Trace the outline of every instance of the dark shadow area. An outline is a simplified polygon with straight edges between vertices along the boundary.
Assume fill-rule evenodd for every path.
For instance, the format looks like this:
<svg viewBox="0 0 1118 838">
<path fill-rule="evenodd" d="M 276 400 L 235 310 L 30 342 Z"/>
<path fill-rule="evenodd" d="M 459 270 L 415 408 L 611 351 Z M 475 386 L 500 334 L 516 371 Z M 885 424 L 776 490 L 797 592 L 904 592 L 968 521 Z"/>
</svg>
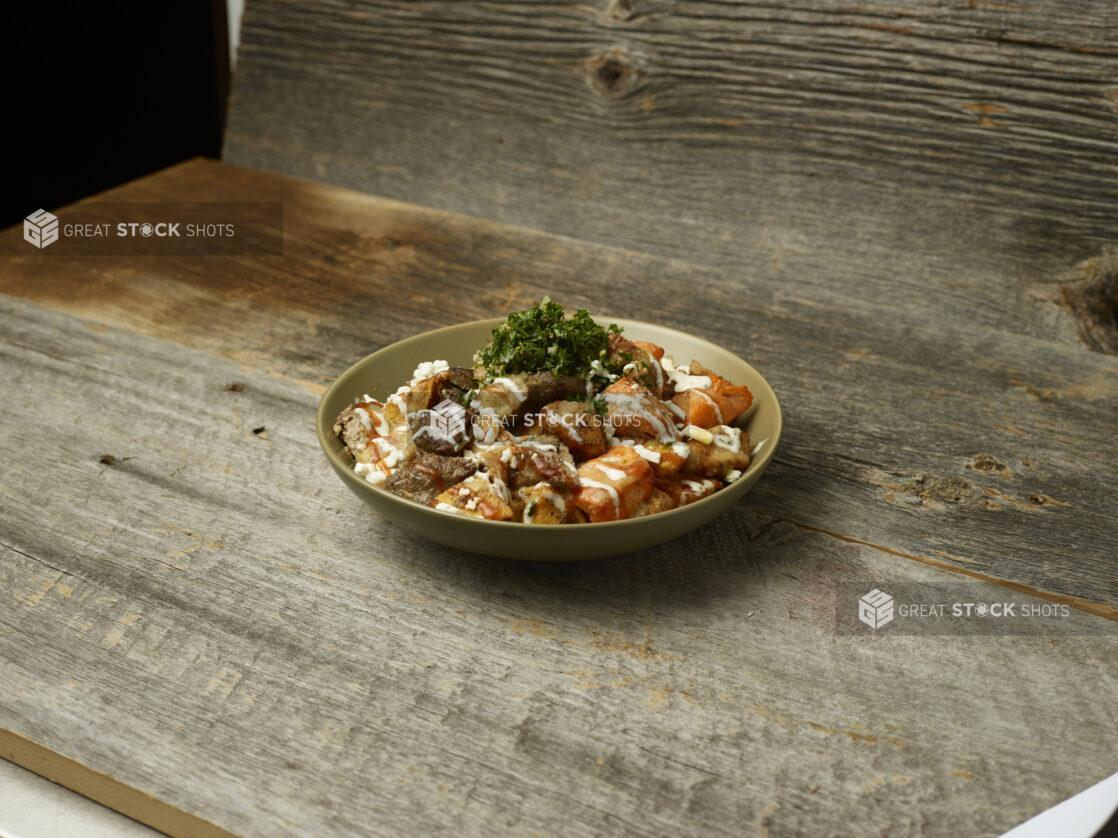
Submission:
<svg viewBox="0 0 1118 838">
<path fill-rule="evenodd" d="M 195 156 L 220 157 L 229 71 L 225 0 L 142 2 L 127 0 L 111 4 L 69 2 L 22 4 L 6 20 L 4 46 L 9 91 L 15 101 L 6 121 L 21 159 L 9 163 L 0 214 L 0 228 L 16 224 L 39 207 L 50 210 Z"/>
<path fill-rule="evenodd" d="M 543 562 L 495 558 L 438 547 L 417 554 L 412 568 L 450 580 L 468 603 L 508 603 L 511 611 L 571 624 L 616 624 L 617 620 L 647 616 L 668 618 L 690 612 L 707 612 L 716 605 L 749 601 L 751 589 L 765 586 L 765 577 L 780 573 L 792 576 L 800 571 L 786 554 L 791 549 L 794 558 L 804 558 L 813 536 L 788 523 L 776 522 L 739 504 L 705 525 L 670 542 L 633 553 L 589 561 Z M 818 565 L 828 563 L 827 555 L 811 555 L 811 561 Z"/>
</svg>

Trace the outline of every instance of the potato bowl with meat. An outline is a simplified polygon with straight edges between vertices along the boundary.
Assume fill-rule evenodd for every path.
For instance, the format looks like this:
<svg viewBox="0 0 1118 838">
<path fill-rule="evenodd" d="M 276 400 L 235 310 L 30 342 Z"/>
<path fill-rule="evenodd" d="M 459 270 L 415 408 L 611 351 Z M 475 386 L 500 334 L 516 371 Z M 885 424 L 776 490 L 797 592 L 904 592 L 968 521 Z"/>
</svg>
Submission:
<svg viewBox="0 0 1118 838">
<path fill-rule="evenodd" d="M 562 319 L 562 309 L 546 299 L 534 310 L 435 330 L 389 345 L 354 364 L 328 388 L 319 405 L 316 424 L 320 445 L 341 480 L 378 514 L 419 537 L 465 551 L 524 560 L 581 560 L 635 551 L 675 538 L 711 520 L 742 497 L 770 463 L 780 439 L 782 419 L 778 400 L 766 380 L 739 356 L 704 339 L 652 323 L 593 316 L 595 358 L 579 357 L 582 335 L 544 339 L 535 355 L 529 330 L 539 327 L 545 304 Z"/>
</svg>

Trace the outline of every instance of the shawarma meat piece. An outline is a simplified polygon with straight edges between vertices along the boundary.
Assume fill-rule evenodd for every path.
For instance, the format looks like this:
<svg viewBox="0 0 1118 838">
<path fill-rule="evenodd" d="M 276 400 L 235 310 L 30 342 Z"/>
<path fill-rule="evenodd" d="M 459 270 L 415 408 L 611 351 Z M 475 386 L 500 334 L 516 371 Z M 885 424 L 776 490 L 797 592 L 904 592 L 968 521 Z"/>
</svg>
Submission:
<svg viewBox="0 0 1118 838">
<path fill-rule="evenodd" d="M 543 482 L 551 485 L 560 490 L 569 491 L 575 488 L 578 482 L 578 471 L 574 460 L 566 446 L 556 437 L 540 435 L 531 437 L 521 437 L 507 445 L 488 449 L 480 458 L 487 473 L 497 476 L 513 490 L 524 488 Z"/>
<path fill-rule="evenodd" d="M 677 506 L 684 506 L 711 495 L 724 485 L 716 479 L 676 477 L 668 479 L 660 479 L 655 481 L 655 488 L 669 496 Z"/>
<path fill-rule="evenodd" d="M 651 343 L 641 341 L 636 342 L 612 332 L 609 337 L 608 351 L 610 364 L 614 367 L 622 369 L 622 375 L 639 383 L 658 396 L 663 396 L 668 379 L 658 358 L 664 355 L 664 350 Z M 659 357 L 654 353 L 659 349 Z"/>
<path fill-rule="evenodd" d="M 478 385 L 471 369 L 459 367 L 451 367 L 428 378 L 423 379 L 410 386 L 410 391 L 406 400 L 407 408 L 409 413 L 431 408 L 448 399 L 459 404 L 461 396 Z"/>
<path fill-rule="evenodd" d="M 409 415 L 408 424 L 411 441 L 418 450 L 448 456 L 459 454 L 470 442 L 472 438 L 469 418 L 465 410 L 453 402 L 447 409 L 424 409 Z"/>
<path fill-rule="evenodd" d="M 396 468 L 383 484 L 384 488 L 400 496 L 425 505 L 432 505 L 438 495 L 476 473 L 477 465 L 468 459 L 460 457 L 447 457 L 429 453 L 419 453 L 411 460 Z"/>
<path fill-rule="evenodd" d="M 389 436 L 395 426 L 385 415 L 385 406 L 379 402 L 362 400 L 346 407 L 339 414 L 333 426 L 333 432 L 340 439 L 357 462 L 370 462 L 375 455 L 369 448 L 374 438 Z"/>
<path fill-rule="evenodd" d="M 481 412 L 490 412 L 502 419 L 536 412 L 546 404 L 577 394 L 585 394 L 586 383 L 573 376 L 548 372 L 523 373 L 499 377 L 478 392 L 477 399 Z"/>
</svg>

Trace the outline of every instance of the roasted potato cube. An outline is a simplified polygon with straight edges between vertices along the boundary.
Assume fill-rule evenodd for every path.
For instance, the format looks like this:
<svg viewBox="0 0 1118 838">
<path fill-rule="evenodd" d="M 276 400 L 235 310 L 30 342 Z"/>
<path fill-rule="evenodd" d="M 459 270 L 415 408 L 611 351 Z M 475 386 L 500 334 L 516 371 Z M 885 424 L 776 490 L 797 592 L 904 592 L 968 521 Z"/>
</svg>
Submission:
<svg viewBox="0 0 1118 838">
<path fill-rule="evenodd" d="M 624 446 L 615 446 L 600 457 L 585 462 L 578 469 L 580 485 L 575 495 L 575 504 L 585 512 L 591 522 L 618 520 L 630 517 L 650 493 L 654 478 L 652 467 L 632 449 Z"/>
<path fill-rule="evenodd" d="M 670 400 L 685 413 L 687 423 L 698 427 L 707 428 L 717 425 L 728 425 L 749 408 L 754 397 L 745 385 L 736 386 L 704 367 L 698 361 L 692 361 L 688 368 L 691 372 L 683 379 L 693 384 L 697 378 L 709 381 L 709 386 L 695 386 L 677 391 Z"/>
<path fill-rule="evenodd" d="M 678 473 L 682 468 L 690 455 L 690 448 L 686 443 L 680 442 L 666 443 L 644 438 L 635 440 L 615 440 L 615 444 L 632 442 L 633 450 L 649 463 L 652 467 L 656 477 L 670 477 Z"/>
<path fill-rule="evenodd" d="M 513 512 L 507 490 L 503 484 L 492 482 L 486 475 L 478 474 L 439 494 L 435 499 L 434 508 L 469 516 L 491 520 L 509 520 L 513 518 Z"/>
<path fill-rule="evenodd" d="M 651 342 L 640 340 L 634 340 L 633 343 L 638 347 L 650 353 L 655 360 L 659 361 L 665 356 L 665 349 Z"/>
<path fill-rule="evenodd" d="M 669 442 L 679 437 L 674 418 L 661 400 L 645 387 L 631 379 L 622 377 L 607 387 L 601 393 L 607 404 L 607 421 L 611 424 L 616 435 L 626 437 L 646 437 Z"/>
<path fill-rule="evenodd" d="M 604 454 L 608 448 L 603 417 L 597 414 L 588 402 L 556 401 L 544 406 L 539 415 L 539 426 L 544 430 L 557 436 L 568 448 L 576 461 L 584 461 Z"/>
<path fill-rule="evenodd" d="M 681 470 L 684 474 L 723 479 L 734 470 L 745 471 L 750 463 L 750 450 L 748 434 L 739 428 L 722 425 L 709 428 L 710 443 L 696 438 L 691 438 L 688 443 L 690 454 Z"/>
<path fill-rule="evenodd" d="M 571 494 L 557 489 L 547 483 L 540 483 L 517 490 L 514 508 L 518 513 L 519 519 L 528 524 L 559 524 L 569 521 L 568 511 L 574 508 L 570 502 Z"/>
<path fill-rule="evenodd" d="M 647 497 L 642 503 L 633 513 L 631 517 L 637 518 L 654 514 L 671 509 L 676 508 L 679 504 L 677 500 L 670 494 L 657 488 L 654 486 Z"/>
</svg>

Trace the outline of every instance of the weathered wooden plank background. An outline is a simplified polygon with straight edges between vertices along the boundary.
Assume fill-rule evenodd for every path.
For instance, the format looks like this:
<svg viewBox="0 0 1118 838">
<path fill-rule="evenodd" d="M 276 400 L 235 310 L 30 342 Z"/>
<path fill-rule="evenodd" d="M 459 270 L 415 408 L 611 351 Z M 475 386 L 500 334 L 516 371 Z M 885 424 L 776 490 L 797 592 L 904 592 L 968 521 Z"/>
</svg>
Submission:
<svg viewBox="0 0 1118 838">
<path fill-rule="evenodd" d="M 812 300 L 837 288 L 852 298 L 924 315 L 925 322 L 950 320 L 1118 350 L 1113 296 L 1118 268 L 1114 208 L 1118 202 L 1118 8 L 1108 0 L 1016 0 L 1012 4 L 969 0 L 769 3 L 626 0 L 461 3 L 348 0 L 317 4 L 262 0 L 247 5 L 224 154 L 228 161 L 720 268 L 747 287 L 759 275 Z"/>
<path fill-rule="evenodd" d="M 926 322 L 921 315 L 845 299 L 837 292 L 801 297 L 776 277 L 751 277 L 529 231 L 199 160 L 110 192 L 116 200 L 245 196 L 284 201 L 288 230 L 284 257 L 116 259 L 102 263 L 45 258 L 37 251 L 9 259 L 0 289 L 74 314 L 187 344 L 321 386 L 372 349 L 429 328 L 503 313 L 549 294 L 569 305 L 658 322 L 707 336 L 750 360 L 774 384 L 786 413 L 786 441 L 766 476 L 745 502 L 754 511 L 912 558 L 1012 584 L 1114 618 L 1118 604 L 1113 499 L 1118 488 L 1114 417 L 1118 414 L 1118 358 L 1080 348 L 985 329 Z"/>
<path fill-rule="evenodd" d="M 1118 487 L 1118 231 L 1118 6 L 1101 0 L 795 3 L 596 0 L 592 3 L 336 0 L 318 4 L 255 0 L 247 8 L 224 156 L 272 174 L 196 160 L 104 195 L 120 201 L 282 200 L 286 224 L 283 256 L 61 259 L 4 230 L 0 276 L 0 751 L 27 740 L 143 795 L 145 818 L 181 834 L 741 835 L 906 834 L 993 836 L 1113 772 L 1118 740 L 1113 678 L 1118 612 L 1113 498 Z M 546 293 L 567 304 L 697 331 L 746 357 L 771 380 L 785 406 L 786 440 L 764 479 L 732 513 L 674 543 L 633 556 L 570 566 L 520 566 L 417 543 L 364 509 L 329 472 L 314 443 L 313 409 L 326 383 L 368 351 L 421 330 L 527 306 Z M 1039 626 L 1020 636 L 850 637 L 834 631 L 835 587 L 852 579 L 970 602 L 1029 596 L 1073 606 L 1061 635 Z M 365 189 L 378 198 L 282 175 Z"/>
<path fill-rule="evenodd" d="M 934 586 L 964 600 L 1001 600 L 999 588 L 751 512 L 745 506 L 674 544 L 612 561 L 531 567 L 418 544 L 358 505 L 321 460 L 312 428 L 316 395 L 300 382 L 203 351 L 86 321 L 3 296 L 0 300 L 0 376 L 8 386 L 2 440 L 0 580 L 0 725 L 226 829 L 245 835 L 551 834 L 783 835 L 833 832 L 994 835 L 1112 772 L 1118 717 L 1108 694 L 1116 641 L 1109 621 L 1078 613 L 1068 623 L 1077 636 L 848 638 L 832 633 L 834 583 L 860 574 L 890 584 Z"/>
</svg>

